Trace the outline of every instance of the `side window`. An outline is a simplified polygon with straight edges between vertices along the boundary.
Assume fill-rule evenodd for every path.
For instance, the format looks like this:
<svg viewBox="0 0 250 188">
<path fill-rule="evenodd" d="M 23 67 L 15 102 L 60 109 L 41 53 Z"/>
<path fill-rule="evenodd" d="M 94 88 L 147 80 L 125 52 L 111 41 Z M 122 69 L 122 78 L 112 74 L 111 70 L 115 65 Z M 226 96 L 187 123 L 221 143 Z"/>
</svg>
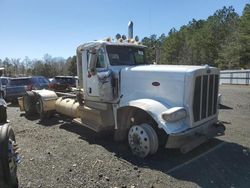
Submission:
<svg viewBox="0 0 250 188">
<path fill-rule="evenodd" d="M 39 82 L 39 83 L 43 83 L 44 84 L 49 83 L 47 79 L 45 78 L 38 78 Z"/>
<path fill-rule="evenodd" d="M 98 52 L 98 60 L 96 66 L 96 68 L 106 68 L 107 66 L 105 60 L 104 50 L 103 49 L 99 49 Z"/>
<path fill-rule="evenodd" d="M 90 53 L 87 49 L 86 57 L 87 55 L 86 59 L 87 57 L 87 69 L 89 69 L 89 61 Z"/>
<path fill-rule="evenodd" d="M 135 57 L 136 64 L 140 64 L 144 63 L 144 52 L 142 50 L 138 50 L 138 51 L 134 53 Z"/>
<path fill-rule="evenodd" d="M 89 53 L 91 52 L 87 51 L 87 63 L 89 63 L 89 58 L 90 54 Z"/>
</svg>

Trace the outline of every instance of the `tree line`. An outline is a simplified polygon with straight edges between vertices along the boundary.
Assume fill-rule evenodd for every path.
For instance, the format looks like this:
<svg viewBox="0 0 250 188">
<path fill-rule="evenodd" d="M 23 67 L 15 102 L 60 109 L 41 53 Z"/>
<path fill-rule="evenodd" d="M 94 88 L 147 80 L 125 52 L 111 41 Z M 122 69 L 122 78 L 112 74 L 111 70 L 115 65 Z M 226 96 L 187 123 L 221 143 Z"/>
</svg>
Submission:
<svg viewBox="0 0 250 188">
<path fill-rule="evenodd" d="M 183 26 L 178 30 L 174 28 L 169 31 L 167 37 L 164 33 L 159 37 L 152 35 L 149 37 L 142 38 L 142 43 L 148 47 L 147 53 L 149 62 L 155 62 L 158 64 L 166 64 L 201 65 L 206 64 L 224 69 L 242 69 L 250 68 L 250 4 L 246 4 L 241 17 L 236 13 L 232 6 L 228 7 L 224 7 L 216 12 L 205 20 L 196 20 L 194 19 L 187 24 Z"/>
<path fill-rule="evenodd" d="M 196 20 L 194 19 L 187 24 L 182 26 L 179 30 L 172 28 L 167 34 L 163 34 L 158 37 L 154 34 L 148 37 L 142 38 L 142 43 L 147 46 L 147 58 L 150 63 L 156 62 L 158 64 L 202 65 L 206 64 L 224 69 L 245 69 L 250 68 L 250 4 L 246 4 L 241 17 L 237 14 L 232 6 L 228 7 L 224 7 L 216 12 L 205 20 Z M 42 59 L 34 59 L 32 60 L 26 57 L 22 60 L 14 58 L 7 58 L 0 60 L 0 67 L 5 67 L 5 76 L 42 75 L 48 77 L 53 77 L 57 75 L 77 75 L 76 60 L 76 56 L 73 56 L 66 59 L 59 57 L 53 57 L 46 53 Z"/>
<path fill-rule="evenodd" d="M 35 75 L 41 75 L 49 78 L 52 77 L 59 75 L 68 75 L 75 76 L 77 73 L 76 60 L 76 56 L 74 56 L 70 57 L 65 60 L 64 58 L 60 57 L 53 57 L 49 54 L 45 54 L 43 58 L 39 60 L 40 59 L 32 59 L 32 60 L 28 57 L 26 57 L 22 60 L 14 58 L 6 58 L 2 60 L 0 58 L 0 67 L 5 67 L 4 74 L 6 76 L 14 77 Z"/>
</svg>

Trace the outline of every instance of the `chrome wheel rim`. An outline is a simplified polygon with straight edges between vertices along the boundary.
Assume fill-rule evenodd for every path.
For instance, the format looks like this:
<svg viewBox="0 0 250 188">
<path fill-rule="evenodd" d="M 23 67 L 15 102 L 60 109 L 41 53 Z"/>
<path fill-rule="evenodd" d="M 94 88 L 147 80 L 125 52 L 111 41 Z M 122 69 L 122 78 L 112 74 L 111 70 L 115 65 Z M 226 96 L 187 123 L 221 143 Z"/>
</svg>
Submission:
<svg viewBox="0 0 250 188">
<path fill-rule="evenodd" d="M 143 127 L 138 125 L 135 125 L 131 127 L 129 131 L 128 138 L 129 145 L 133 154 L 140 157 L 144 157 L 148 155 L 150 152 L 150 140 L 149 136 L 147 132 Z"/>
<path fill-rule="evenodd" d="M 144 123 L 145 124 L 135 125 L 133 126 L 129 129 L 128 138 L 129 145 L 133 154 L 139 157 L 141 157 L 143 158 L 150 154 L 153 154 L 157 152 L 159 145 L 158 141 L 158 137 L 155 131 L 151 125 Z"/>
</svg>

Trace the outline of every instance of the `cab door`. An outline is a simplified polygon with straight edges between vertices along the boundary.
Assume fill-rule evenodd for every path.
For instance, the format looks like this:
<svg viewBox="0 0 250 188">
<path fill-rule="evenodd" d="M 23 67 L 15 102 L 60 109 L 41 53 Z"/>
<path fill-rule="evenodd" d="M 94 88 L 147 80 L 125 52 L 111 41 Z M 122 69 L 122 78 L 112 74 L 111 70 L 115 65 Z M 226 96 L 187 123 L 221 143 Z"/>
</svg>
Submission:
<svg viewBox="0 0 250 188">
<path fill-rule="evenodd" d="M 98 76 L 99 74 L 100 73 L 106 70 L 107 70 L 107 63 L 105 59 L 105 55 L 104 50 L 102 47 L 95 52 L 87 52 L 88 66 L 88 75 L 86 79 L 87 79 L 87 92 L 88 96 L 95 97 L 100 97 L 100 81 Z M 96 59 L 97 57 L 94 67 L 93 64 L 91 66 L 91 60 L 89 59 L 93 58 L 94 55 L 96 55 Z"/>
</svg>

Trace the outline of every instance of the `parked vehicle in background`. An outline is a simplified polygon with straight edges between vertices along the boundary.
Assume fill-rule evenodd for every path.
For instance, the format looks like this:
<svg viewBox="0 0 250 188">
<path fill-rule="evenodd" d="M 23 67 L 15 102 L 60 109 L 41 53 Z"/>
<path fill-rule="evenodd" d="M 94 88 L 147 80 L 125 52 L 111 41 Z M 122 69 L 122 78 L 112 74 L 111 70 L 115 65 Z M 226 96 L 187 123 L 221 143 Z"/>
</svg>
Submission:
<svg viewBox="0 0 250 188">
<path fill-rule="evenodd" d="M 30 77 L 25 77 L 13 78 L 9 79 L 9 81 L 6 87 L 6 97 L 5 95 L 6 101 L 16 102 L 18 97 L 20 97 L 24 95 L 26 91 L 30 91 L 34 89 L 47 89 L 49 85 L 49 80 L 46 78 L 42 76 L 34 76 Z"/>
<path fill-rule="evenodd" d="M 48 79 L 51 83 L 54 79 L 55 78 L 48 78 Z"/>
<path fill-rule="evenodd" d="M 50 83 L 49 86 L 50 89 L 56 91 L 70 91 L 72 87 L 76 87 L 76 82 L 78 81 L 78 77 L 76 76 L 57 76 L 53 78 Z"/>
<path fill-rule="evenodd" d="M 6 86 L 8 83 L 10 78 L 8 77 L 0 77 L 1 86 L 0 91 L 2 95 L 3 98 L 5 98 L 6 94 Z"/>
</svg>

